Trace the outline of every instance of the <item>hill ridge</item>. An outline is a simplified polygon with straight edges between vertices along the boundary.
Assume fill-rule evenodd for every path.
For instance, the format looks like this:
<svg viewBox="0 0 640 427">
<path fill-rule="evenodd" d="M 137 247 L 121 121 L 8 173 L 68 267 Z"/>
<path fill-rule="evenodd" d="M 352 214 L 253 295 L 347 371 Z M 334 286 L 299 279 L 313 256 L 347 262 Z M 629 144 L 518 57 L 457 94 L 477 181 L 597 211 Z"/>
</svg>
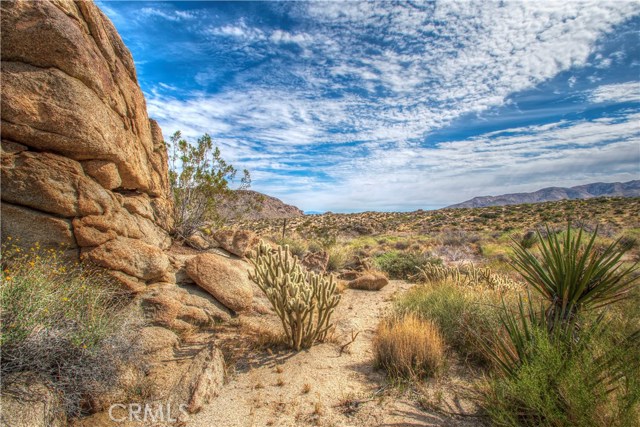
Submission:
<svg viewBox="0 0 640 427">
<path fill-rule="evenodd" d="M 445 209 L 456 208 L 468 208 L 513 205 L 527 203 L 537 203 L 570 199 L 585 199 L 597 197 L 640 197 L 640 180 L 633 180 L 626 182 L 616 182 L 610 183 L 598 182 L 569 187 L 548 187 L 532 192 L 516 193 L 512 193 L 495 196 L 478 196 L 460 203 L 454 204 L 446 207 Z"/>
</svg>

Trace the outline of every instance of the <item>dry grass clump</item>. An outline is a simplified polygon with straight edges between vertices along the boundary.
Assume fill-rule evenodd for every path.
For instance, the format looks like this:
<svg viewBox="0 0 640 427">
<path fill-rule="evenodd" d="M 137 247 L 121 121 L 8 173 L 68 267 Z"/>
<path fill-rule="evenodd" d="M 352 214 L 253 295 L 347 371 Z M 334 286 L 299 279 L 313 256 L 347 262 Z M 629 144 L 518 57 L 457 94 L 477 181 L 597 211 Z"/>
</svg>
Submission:
<svg viewBox="0 0 640 427">
<path fill-rule="evenodd" d="M 402 316 L 394 316 L 381 322 L 378 327 L 376 336 L 373 343 L 377 365 L 387 371 L 388 375 L 394 379 L 406 379 L 430 377 L 438 374 L 443 369 L 445 358 L 445 344 L 440 332 L 436 325 L 429 320 L 423 319 L 412 314 Z"/>
</svg>

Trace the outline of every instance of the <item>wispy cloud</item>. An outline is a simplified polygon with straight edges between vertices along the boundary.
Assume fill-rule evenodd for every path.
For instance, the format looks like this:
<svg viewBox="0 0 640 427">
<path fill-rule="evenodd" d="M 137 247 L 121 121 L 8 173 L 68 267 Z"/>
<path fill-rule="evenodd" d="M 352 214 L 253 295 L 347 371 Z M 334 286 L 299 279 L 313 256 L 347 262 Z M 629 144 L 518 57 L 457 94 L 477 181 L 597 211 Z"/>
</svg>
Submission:
<svg viewBox="0 0 640 427">
<path fill-rule="evenodd" d="M 615 103 L 630 102 L 640 102 L 640 81 L 633 81 L 633 82 L 605 85 L 599 87 L 590 93 L 592 102 L 599 103 L 611 102 Z"/>
<path fill-rule="evenodd" d="M 251 4 L 265 13 L 250 8 L 227 10 L 234 5 L 207 2 L 207 8 L 179 11 L 164 4 L 142 7 L 138 22 L 162 20 L 189 34 L 175 41 L 166 39 L 166 49 L 177 72 L 160 74 L 158 80 L 146 82 L 148 110 L 168 135 L 179 128 L 191 139 L 209 132 L 235 164 L 253 169 L 255 187 L 313 210 L 401 209 L 447 205 L 475 195 L 536 188 L 549 184 L 578 184 L 582 180 L 638 177 L 638 106 L 626 104 L 640 102 L 638 73 L 613 81 L 607 70 L 631 60 L 635 51 L 621 43 L 612 50 L 603 50 L 601 42 L 627 21 L 640 17 L 638 2 L 465 2 L 421 3 L 393 2 L 304 2 Z M 556 111 L 576 111 L 572 117 L 559 116 L 528 126 L 503 125 L 503 129 L 457 136 L 451 126 L 469 116 L 490 122 L 507 108 L 512 116 L 526 116 L 526 106 L 519 105 L 511 98 L 560 77 L 565 91 L 576 91 L 573 103 Z M 624 103 L 627 109 L 584 115 L 586 109 Z M 432 142 L 435 131 L 451 129 L 448 141 Z M 144 53 L 144 39 L 135 39 Z M 589 75 L 578 74 L 583 69 L 593 70 Z M 164 56 L 157 69 L 166 68 Z"/>
</svg>

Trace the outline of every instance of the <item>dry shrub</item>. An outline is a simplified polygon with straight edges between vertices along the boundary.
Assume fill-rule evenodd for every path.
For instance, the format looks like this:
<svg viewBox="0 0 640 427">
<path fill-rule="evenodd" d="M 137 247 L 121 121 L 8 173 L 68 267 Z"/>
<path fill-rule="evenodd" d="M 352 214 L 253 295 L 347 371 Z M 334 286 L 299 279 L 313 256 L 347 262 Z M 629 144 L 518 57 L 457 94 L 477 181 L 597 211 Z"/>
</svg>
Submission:
<svg viewBox="0 0 640 427">
<path fill-rule="evenodd" d="M 37 245 L 27 250 L 15 245 L 2 245 L 2 270 L 0 274 L 0 308 L 2 328 L 0 332 L 0 347 L 2 383 L 3 392 L 21 386 L 10 378 L 21 379 L 24 372 L 36 375 L 62 397 L 63 408 L 69 416 L 76 416 L 91 410 L 91 402 L 118 386 L 121 369 L 139 358 L 141 350 L 136 334 L 141 326 L 140 317 L 128 295 L 122 293 L 114 282 L 100 270 L 66 261 L 62 253 L 54 250 L 41 250 Z"/>
<path fill-rule="evenodd" d="M 436 375 L 440 372 L 444 365 L 445 357 L 445 345 L 440 332 L 436 325 L 429 320 L 422 319 L 412 314 L 402 316 L 395 316 L 382 321 L 378 327 L 376 336 L 373 342 L 377 365 L 386 370 L 389 376 L 394 379 L 407 379 L 428 377 Z"/>
</svg>

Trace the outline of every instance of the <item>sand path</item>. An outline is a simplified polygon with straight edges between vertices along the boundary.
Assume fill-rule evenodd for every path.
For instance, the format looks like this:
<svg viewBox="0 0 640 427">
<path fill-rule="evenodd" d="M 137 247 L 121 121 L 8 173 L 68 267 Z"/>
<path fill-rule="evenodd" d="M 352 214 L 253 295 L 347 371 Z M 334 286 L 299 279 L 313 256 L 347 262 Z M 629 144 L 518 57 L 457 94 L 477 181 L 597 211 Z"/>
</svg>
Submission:
<svg viewBox="0 0 640 427">
<path fill-rule="evenodd" d="M 335 314 L 336 331 L 331 341 L 298 353 L 282 352 L 260 356 L 232 375 L 218 397 L 197 414 L 191 416 L 186 426 L 190 427 L 309 426 L 477 426 L 473 418 L 463 417 L 459 419 L 448 417 L 439 412 L 428 412 L 422 409 L 411 396 L 386 387 L 383 373 L 374 369 L 371 344 L 378 322 L 390 308 L 395 294 L 408 290 L 412 285 L 402 281 L 392 281 L 384 289 L 375 292 L 346 289 Z M 350 341 L 354 333 L 359 333 L 354 342 L 341 351 L 341 347 Z"/>
</svg>

